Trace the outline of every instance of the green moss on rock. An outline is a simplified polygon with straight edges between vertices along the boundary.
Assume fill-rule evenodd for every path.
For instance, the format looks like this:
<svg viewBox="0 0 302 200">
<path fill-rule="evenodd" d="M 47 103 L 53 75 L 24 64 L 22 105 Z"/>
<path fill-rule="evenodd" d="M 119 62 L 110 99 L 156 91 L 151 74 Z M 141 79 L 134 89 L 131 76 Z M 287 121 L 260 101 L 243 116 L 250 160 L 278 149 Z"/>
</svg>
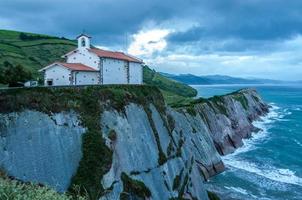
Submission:
<svg viewBox="0 0 302 200">
<path fill-rule="evenodd" d="M 174 190 L 178 190 L 179 187 L 181 183 L 181 179 L 180 175 L 176 175 L 173 181 L 173 185 L 172 189 Z"/>
<path fill-rule="evenodd" d="M 171 139 L 167 148 L 167 155 L 170 156 L 171 156 L 174 150 L 174 147 L 173 142 Z"/>
<path fill-rule="evenodd" d="M 123 183 L 123 191 L 120 195 L 120 199 L 122 200 L 131 199 L 131 196 L 136 196 L 144 199 L 145 198 L 151 197 L 151 192 L 148 187 L 146 187 L 144 183 L 140 181 L 136 180 L 133 179 L 126 174 L 127 173 L 122 172 L 121 177 L 121 179 Z"/>
<path fill-rule="evenodd" d="M 236 94 L 238 95 L 234 95 L 234 99 L 239 102 L 240 102 L 244 109 L 247 110 L 248 108 L 248 101 L 244 95 L 245 94 Z"/>
<path fill-rule="evenodd" d="M 169 114 L 167 116 L 168 125 L 167 128 L 169 128 L 169 132 L 172 132 L 174 130 L 175 126 L 175 121 L 173 117 Z"/>
<path fill-rule="evenodd" d="M 183 138 L 180 138 L 178 142 L 178 146 L 176 152 L 176 157 L 181 157 L 181 153 L 182 147 L 184 143 L 184 142 Z"/>
<path fill-rule="evenodd" d="M 227 115 L 227 109 L 226 109 L 224 101 L 223 96 L 215 96 L 208 99 L 208 105 L 214 109 L 214 110 L 218 109 L 218 111 L 222 114 Z"/>
<path fill-rule="evenodd" d="M 189 174 L 186 174 L 184 178 L 184 180 L 179 191 L 178 198 L 181 198 L 179 199 L 183 198 L 183 196 L 185 192 L 185 188 L 187 187 L 189 180 Z"/>
<path fill-rule="evenodd" d="M 167 158 L 164 152 L 163 151 L 160 141 L 159 134 L 157 130 L 154 122 L 152 118 L 152 111 L 150 109 L 148 105 L 144 107 L 146 113 L 151 127 L 155 138 L 156 144 L 157 142 L 158 151 L 159 155 L 158 156 L 158 163 L 159 165 L 163 165 L 165 162 L 166 164 Z"/>
<path fill-rule="evenodd" d="M 187 112 L 192 116 L 196 116 L 197 114 L 197 113 L 194 108 L 194 106 L 190 106 L 186 108 Z"/>
</svg>

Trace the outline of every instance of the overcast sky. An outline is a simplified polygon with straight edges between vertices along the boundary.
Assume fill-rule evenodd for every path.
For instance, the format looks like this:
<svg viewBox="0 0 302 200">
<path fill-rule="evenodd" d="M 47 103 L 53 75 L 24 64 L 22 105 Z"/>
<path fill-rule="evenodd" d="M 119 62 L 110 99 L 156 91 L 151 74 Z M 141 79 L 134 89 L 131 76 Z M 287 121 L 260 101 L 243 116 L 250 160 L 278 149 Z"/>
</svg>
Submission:
<svg viewBox="0 0 302 200">
<path fill-rule="evenodd" d="M 153 68 L 159 71 L 177 74 L 182 73 L 190 73 L 198 75 L 220 74 L 244 77 L 256 77 L 289 80 L 302 80 L 302 0 L 296 0 L 163 0 L 16 0 L 0 0 L 0 29 L 8 29 L 48 34 L 73 38 L 84 30 L 92 36 L 93 44 L 114 50 L 122 50 L 142 58 Z"/>
</svg>

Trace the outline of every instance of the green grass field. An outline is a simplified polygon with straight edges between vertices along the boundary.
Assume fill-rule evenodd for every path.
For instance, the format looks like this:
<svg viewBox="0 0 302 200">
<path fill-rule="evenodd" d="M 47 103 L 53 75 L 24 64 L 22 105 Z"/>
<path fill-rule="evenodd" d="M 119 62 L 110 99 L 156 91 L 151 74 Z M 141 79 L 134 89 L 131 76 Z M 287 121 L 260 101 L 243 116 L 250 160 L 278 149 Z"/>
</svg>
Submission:
<svg viewBox="0 0 302 200">
<path fill-rule="evenodd" d="M 35 77 L 39 76 L 38 70 L 47 65 L 55 61 L 62 60 L 61 56 L 70 51 L 76 47 L 76 43 L 75 41 L 42 35 L 29 33 L 24 33 L 31 36 L 40 36 L 42 39 L 26 40 L 22 40 L 20 37 L 21 32 L 12 31 L 4 30 L 0 30 L 0 66 L 4 61 L 8 61 L 14 65 L 20 64 L 33 73 Z"/>
</svg>

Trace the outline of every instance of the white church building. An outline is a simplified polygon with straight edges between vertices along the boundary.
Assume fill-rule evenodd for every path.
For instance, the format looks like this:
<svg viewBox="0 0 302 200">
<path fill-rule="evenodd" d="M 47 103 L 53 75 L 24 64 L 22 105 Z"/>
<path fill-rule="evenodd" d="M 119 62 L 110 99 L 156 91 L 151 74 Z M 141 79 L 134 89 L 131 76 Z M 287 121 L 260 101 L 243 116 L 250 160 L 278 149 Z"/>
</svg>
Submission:
<svg viewBox="0 0 302 200">
<path fill-rule="evenodd" d="M 78 47 L 74 50 L 61 57 L 66 58 L 66 62 L 56 62 L 45 67 L 38 71 L 45 73 L 44 74 L 44 84 L 47 86 L 78 85 L 110 84 L 143 84 L 143 61 L 135 57 L 122 52 L 109 51 L 96 48 L 90 45 L 90 37 L 85 34 L 82 34 L 77 37 L 78 43 Z"/>
</svg>

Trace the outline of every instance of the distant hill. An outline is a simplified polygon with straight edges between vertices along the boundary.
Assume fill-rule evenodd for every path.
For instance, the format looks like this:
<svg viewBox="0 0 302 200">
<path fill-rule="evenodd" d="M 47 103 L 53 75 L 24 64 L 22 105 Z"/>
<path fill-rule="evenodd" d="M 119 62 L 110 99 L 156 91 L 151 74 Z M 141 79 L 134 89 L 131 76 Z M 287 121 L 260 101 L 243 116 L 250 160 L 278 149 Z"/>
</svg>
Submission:
<svg viewBox="0 0 302 200">
<path fill-rule="evenodd" d="M 181 96 L 188 97 L 194 97 L 197 95 L 197 91 L 193 88 L 185 84 L 175 80 L 169 78 L 162 75 L 154 70 L 151 70 L 148 66 L 144 66 L 144 83 L 152 85 L 157 86 L 162 89 L 162 90 L 171 92 L 177 94 Z"/>
<path fill-rule="evenodd" d="M 61 56 L 70 51 L 76 48 L 77 44 L 75 40 L 72 40 L 61 37 L 56 37 L 45 35 L 5 30 L 0 30 L 0 71 L 5 61 L 7 61 L 14 65 L 20 64 L 33 73 L 34 77 L 42 76 L 38 72 L 38 70 L 56 61 L 62 61 Z M 197 95 L 197 91 L 193 88 L 187 85 L 168 78 L 152 70 L 148 66 L 144 66 L 144 82 L 148 84 L 158 86 L 162 90 L 164 94 L 169 94 L 173 99 L 175 94 L 184 97 L 193 97 Z"/>
<path fill-rule="evenodd" d="M 287 82 L 277 80 L 253 78 L 249 79 L 233 77 L 230 76 L 218 75 L 198 76 L 190 74 L 184 74 L 176 75 L 165 73 L 161 73 L 162 75 L 166 77 L 186 84 L 195 85 L 201 85 L 222 84 L 278 84 L 285 83 Z"/>
</svg>

